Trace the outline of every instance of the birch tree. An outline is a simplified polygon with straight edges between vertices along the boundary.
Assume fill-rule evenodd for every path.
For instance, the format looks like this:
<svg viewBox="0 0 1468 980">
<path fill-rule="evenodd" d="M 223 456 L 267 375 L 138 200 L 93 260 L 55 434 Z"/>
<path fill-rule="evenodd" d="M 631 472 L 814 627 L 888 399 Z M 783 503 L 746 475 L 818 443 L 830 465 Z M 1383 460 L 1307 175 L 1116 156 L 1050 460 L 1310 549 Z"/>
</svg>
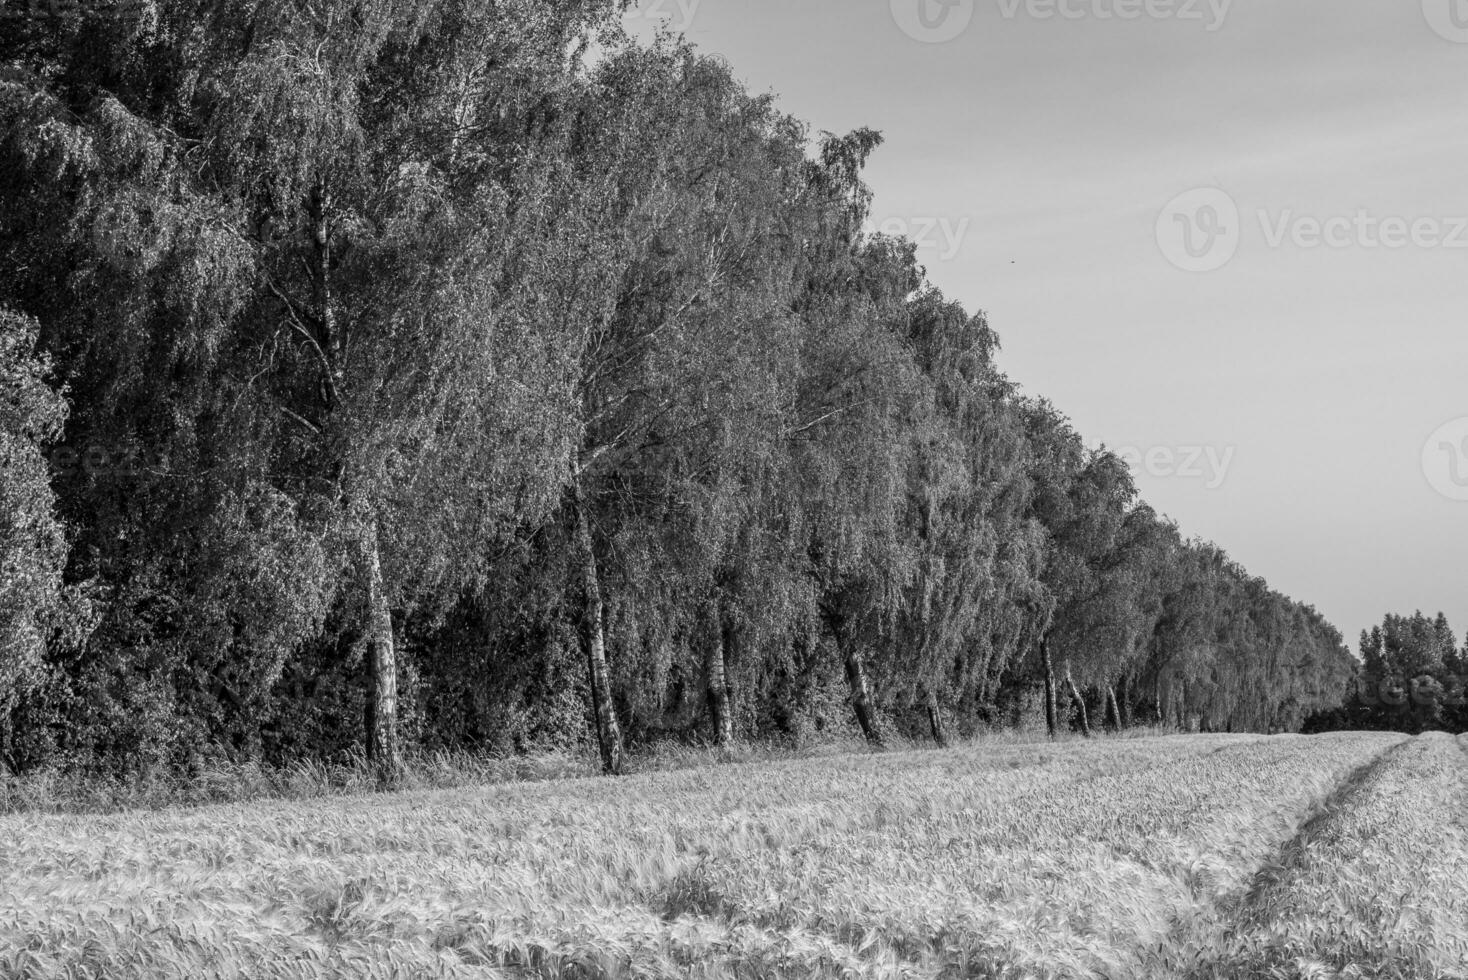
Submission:
<svg viewBox="0 0 1468 980">
<path fill-rule="evenodd" d="M 347 634 L 369 677 L 366 752 L 390 776 L 398 766 L 396 619 L 428 595 L 449 593 L 481 571 L 485 546 L 511 522 L 549 506 L 560 479 L 552 471 L 576 432 L 568 404 L 567 339 L 609 301 L 598 263 L 608 248 L 582 205 L 595 194 L 567 172 L 565 93 L 582 67 L 578 47 L 612 10 L 610 4 L 325 3 L 236 8 L 173 3 L 131 34 L 60 36 L 35 61 L 63 68 L 58 85 L 30 76 L 12 111 L 51 118 L 21 151 L 36 182 L 74 175 L 69 199 L 85 204 L 90 263 L 124 288 L 110 304 L 88 301 L 73 275 L 69 320 L 101 322 L 126 301 L 134 314 L 108 329 L 103 371 L 131 382 L 164 335 L 189 368 L 191 401 L 178 390 L 162 392 L 174 417 L 208 417 L 239 451 L 247 474 L 284 500 L 287 514 L 322 540 L 323 601 L 352 622 Z M 100 385 L 98 411 L 116 406 L 119 386 Z M 83 42 L 110 44 L 108 57 L 82 59 Z M 579 275 L 569 283 L 559 263 L 573 264 Z M 148 333 L 127 333 L 145 317 Z"/>
</svg>

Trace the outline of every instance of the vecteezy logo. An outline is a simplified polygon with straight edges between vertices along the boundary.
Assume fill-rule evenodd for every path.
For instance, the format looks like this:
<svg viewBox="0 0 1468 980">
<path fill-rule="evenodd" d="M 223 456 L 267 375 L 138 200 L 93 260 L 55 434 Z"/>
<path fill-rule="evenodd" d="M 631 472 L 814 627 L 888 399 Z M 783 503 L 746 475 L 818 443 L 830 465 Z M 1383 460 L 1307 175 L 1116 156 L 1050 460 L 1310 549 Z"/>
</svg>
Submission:
<svg viewBox="0 0 1468 980">
<path fill-rule="evenodd" d="M 1237 252 L 1242 236 L 1242 226 L 1238 206 L 1228 194 L 1217 188 L 1201 188 L 1178 195 L 1159 214 L 1156 225 L 1156 238 L 1163 255 L 1175 266 L 1188 272 L 1212 272 L 1228 264 Z"/>
<path fill-rule="evenodd" d="M 952 41 L 967 29 L 973 18 L 975 6 L 974 0 L 889 0 L 894 21 L 905 34 L 917 41 L 934 44 Z"/>
<path fill-rule="evenodd" d="M 1427 21 L 1434 31 L 1445 39 L 1458 43 L 1468 43 L 1468 0 L 1422 0 L 1422 8 Z"/>
<path fill-rule="evenodd" d="M 1423 471 L 1432 487 L 1444 497 L 1458 501 L 1468 501 L 1468 416 L 1447 422 L 1430 436 L 1423 448 L 1422 457 Z"/>
<path fill-rule="evenodd" d="M 644 19 L 675 31 L 688 31 L 692 26 L 702 0 L 653 0 L 633 6 L 626 16 L 629 20 Z"/>
</svg>

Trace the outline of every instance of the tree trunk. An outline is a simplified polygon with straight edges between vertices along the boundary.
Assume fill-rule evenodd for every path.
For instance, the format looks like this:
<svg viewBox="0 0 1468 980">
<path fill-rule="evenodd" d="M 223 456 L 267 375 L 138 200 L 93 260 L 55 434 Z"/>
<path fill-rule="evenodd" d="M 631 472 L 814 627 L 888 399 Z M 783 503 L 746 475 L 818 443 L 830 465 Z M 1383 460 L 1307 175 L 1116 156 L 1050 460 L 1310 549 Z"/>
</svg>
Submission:
<svg viewBox="0 0 1468 980">
<path fill-rule="evenodd" d="M 368 761 L 376 768 L 380 780 L 391 783 L 402 771 L 397 721 L 397 669 L 391 613 L 384 590 L 375 517 L 368 514 L 359 539 L 361 570 L 366 596 L 366 654 L 370 691 L 367 701 L 366 724 L 366 748 Z"/>
<path fill-rule="evenodd" d="M 333 411 L 339 403 L 343 381 L 343 364 L 346 339 L 338 328 L 331 273 L 333 264 L 331 211 L 332 198 L 328 182 L 320 177 L 311 191 L 308 201 L 308 219 L 311 227 L 313 252 L 309 264 L 312 281 L 313 301 L 319 321 L 319 336 L 311 336 L 309 328 L 301 327 L 320 357 L 323 374 L 321 381 L 323 402 L 327 411 Z"/>
<path fill-rule="evenodd" d="M 585 511 L 578 488 L 572 490 L 571 497 L 581 568 L 584 599 L 583 628 L 597 737 L 604 771 L 608 774 L 620 774 L 624 763 L 623 745 L 614 705 L 605 648 L 604 609 L 594 548 Z"/>
<path fill-rule="evenodd" d="M 1108 704 L 1111 715 L 1111 719 L 1116 731 L 1118 732 L 1122 731 L 1124 727 L 1114 685 L 1107 687 Z"/>
<path fill-rule="evenodd" d="M 1068 660 L 1065 666 L 1065 681 L 1070 695 L 1078 710 L 1082 734 L 1086 738 L 1092 737 L 1086 704 L 1077 687 L 1072 677 Z"/>
<path fill-rule="evenodd" d="M 1132 706 L 1131 701 L 1131 683 L 1129 675 L 1124 675 L 1121 682 L 1120 716 L 1122 728 L 1129 728 L 1132 722 L 1131 717 Z"/>
<path fill-rule="evenodd" d="M 1048 637 L 1043 637 L 1040 643 L 1040 649 L 1044 679 L 1044 688 L 1046 720 L 1048 734 L 1051 739 L 1055 739 L 1057 732 L 1057 704 L 1054 673 L 1053 665 L 1048 644 Z"/>
<path fill-rule="evenodd" d="M 930 692 L 927 696 L 926 708 L 934 741 L 941 747 L 947 747 L 949 743 L 943 716 L 935 695 Z"/>
<path fill-rule="evenodd" d="M 863 657 L 856 643 L 851 643 L 845 654 L 845 666 L 852 697 L 853 708 L 859 725 L 867 742 L 875 747 L 881 748 L 884 743 L 872 700 Z"/>
<path fill-rule="evenodd" d="M 705 657 L 705 667 L 708 705 L 713 724 L 716 745 L 721 748 L 728 748 L 733 743 L 733 728 L 727 676 L 726 647 L 731 637 L 732 629 L 721 623 L 716 613 L 712 638 L 708 645 Z"/>
</svg>

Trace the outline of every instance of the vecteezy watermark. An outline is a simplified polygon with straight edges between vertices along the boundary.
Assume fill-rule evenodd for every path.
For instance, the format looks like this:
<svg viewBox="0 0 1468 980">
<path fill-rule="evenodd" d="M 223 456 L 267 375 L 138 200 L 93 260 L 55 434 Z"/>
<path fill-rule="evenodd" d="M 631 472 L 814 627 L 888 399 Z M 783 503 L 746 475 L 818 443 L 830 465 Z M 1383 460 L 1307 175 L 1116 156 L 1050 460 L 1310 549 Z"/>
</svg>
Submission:
<svg viewBox="0 0 1468 980">
<path fill-rule="evenodd" d="M 1222 268 L 1233 259 L 1242 240 L 1242 222 L 1238 206 L 1231 196 L 1219 188 L 1208 187 L 1191 190 L 1177 196 L 1165 206 L 1158 216 L 1155 227 L 1156 240 L 1164 256 L 1175 266 L 1189 272 L 1211 272 Z"/>
<path fill-rule="evenodd" d="M 626 12 L 626 18 L 647 20 L 677 32 L 686 31 L 691 27 L 702 0 L 642 0 Z"/>
<path fill-rule="evenodd" d="M 1215 32 L 1223 26 L 1234 0 L 994 0 L 1001 18 L 1012 21 L 1021 17 L 1040 21 L 1121 20 L 1170 20 L 1202 23 L 1206 31 Z M 908 36 L 923 43 L 938 44 L 954 40 L 967 30 L 975 16 L 976 0 L 890 0 L 891 13 L 896 24 Z"/>
<path fill-rule="evenodd" d="M 938 44 L 954 40 L 966 31 L 972 21 L 975 10 L 975 0 L 890 0 L 891 15 L 898 27 L 911 38 L 923 43 Z"/>
<path fill-rule="evenodd" d="M 49 449 L 45 455 L 55 476 L 71 476 L 82 473 L 95 478 L 108 477 L 135 477 L 146 471 L 161 471 L 167 468 L 167 461 L 163 456 L 135 447 L 112 447 L 93 445 L 82 448 L 68 445 L 58 445 Z"/>
<path fill-rule="evenodd" d="M 1439 36 L 1456 43 L 1468 43 L 1468 0 L 1422 0 L 1422 9 L 1428 24 Z"/>
<path fill-rule="evenodd" d="M 1468 248 L 1468 217 L 1447 217 L 1427 216 L 1412 218 L 1397 216 L 1379 217 L 1364 209 L 1359 209 L 1351 216 L 1339 215 L 1323 219 L 1286 210 L 1274 215 L 1262 210 L 1257 212 L 1266 245 L 1277 249 L 1287 241 L 1301 249 L 1329 248 L 1400 249 L 1455 249 Z"/>
<path fill-rule="evenodd" d="M 1452 500 L 1468 502 L 1468 416 L 1451 421 L 1438 428 L 1427 440 L 1422 449 L 1422 469 L 1429 483 L 1440 495 Z"/>
<path fill-rule="evenodd" d="M 1456 677 L 1450 677 L 1445 685 L 1430 675 L 1422 675 L 1407 681 L 1384 679 L 1375 682 L 1363 681 L 1358 686 L 1357 695 L 1362 704 L 1371 707 L 1382 707 L 1406 711 L 1412 706 L 1427 707 L 1437 706 L 1460 707 L 1468 702 L 1463 681 Z"/>
<path fill-rule="evenodd" d="M 1174 20 L 1182 22 L 1202 22 L 1206 31 L 1211 33 L 1222 29 L 1234 0 L 996 0 L 1004 19 L 1012 20 L 1021 15 L 1038 20 L 1060 19 L 1065 20 Z"/>
<path fill-rule="evenodd" d="M 1320 217 L 1285 209 L 1275 212 L 1258 208 L 1255 213 L 1263 246 L 1277 250 L 1288 244 L 1300 250 L 1329 249 L 1397 250 L 1411 248 L 1424 250 L 1468 248 L 1468 216 L 1381 216 L 1361 207 L 1351 214 Z M 1211 272 L 1226 266 L 1238 252 L 1248 223 L 1234 199 L 1220 188 L 1210 187 L 1185 192 L 1168 203 L 1159 214 L 1155 228 L 1157 242 L 1164 256 L 1175 266 L 1189 272 Z"/>
<path fill-rule="evenodd" d="M 862 227 L 864 233 L 870 235 L 877 234 L 908 239 L 920 248 L 937 250 L 939 261 L 950 261 L 958 255 L 971 224 L 971 219 L 967 217 L 956 220 L 950 218 L 926 217 L 889 217 L 879 221 L 871 218 L 865 220 Z"/>
<path fill-rule="evenodd" d="M 1143 475 L 1158 479 L 1190 480 L 1200 482 L 1206 490 L 1216 490 L 1223 486 L 1235 458 L 1237 446 L 1106 446 L 1092 444 L 1091 449 L 1106 451 L 1117 457 L 1130 471 L 1134 479 Z"/>
<path fill-rule="evenodd" d="M 151 0 L 0 0 L 0 20 L 14 19 L 31 20 L 85 16 L 106 18 L 135 23 L 141 21 L 147 14 L 151 6 Z"/>
</svg>

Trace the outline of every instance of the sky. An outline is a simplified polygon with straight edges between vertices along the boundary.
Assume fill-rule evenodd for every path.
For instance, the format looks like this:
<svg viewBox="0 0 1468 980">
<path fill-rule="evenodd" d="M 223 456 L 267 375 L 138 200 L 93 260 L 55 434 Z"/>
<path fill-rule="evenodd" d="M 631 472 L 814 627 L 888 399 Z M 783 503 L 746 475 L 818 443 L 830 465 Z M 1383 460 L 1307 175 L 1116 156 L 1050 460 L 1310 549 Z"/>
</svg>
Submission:
<svg viewBox="0 0 1468 980">
<path fill-rule="evenodd" d="M 1468 160 L 1468 0 L 687 0 L 639 0 L 628 24 L 641 32 L 660 22 L 728 61 L 751 91 L 776 93 L 784 110 L 825 131 L 877 128 L 887 140 L 868 166 L 875 228 L 915 238 L 930 281 L 973 311 L 983 311 L 1004 342 L 1000 366 L 1029 393 L 1049 397 L 1089 442 L 1116 450 L 1131 462 L 1144 498 L 1192 535 L 1211 539 L 1277 590 L 1315 606 L 1344 633 L 1348 645 L 1387 612 L 1445 611 L 1461 636 L 1468 622 Z"/>
</svg>

